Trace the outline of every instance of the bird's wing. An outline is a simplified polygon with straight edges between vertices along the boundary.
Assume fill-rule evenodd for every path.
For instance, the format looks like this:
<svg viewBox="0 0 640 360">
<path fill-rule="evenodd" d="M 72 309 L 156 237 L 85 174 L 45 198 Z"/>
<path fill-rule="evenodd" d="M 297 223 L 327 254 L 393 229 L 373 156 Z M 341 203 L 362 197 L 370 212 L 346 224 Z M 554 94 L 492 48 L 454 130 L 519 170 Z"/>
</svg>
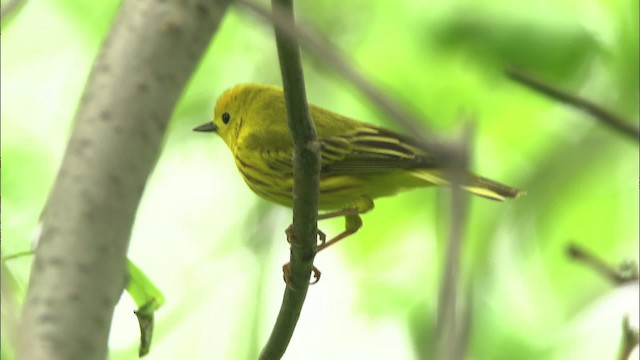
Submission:
<svg viewBox="0 0 640 360">
<path fill-rule="evenodd" d="M 319 138 L 321 158 L 321 170 L 323 175 L 343 175 L 387 172 L 400 169 L 423 168 L 432 168 L 437 166 L 436 161 L 423 150 L 415 140 L 409 138 L 384 129 L 373 127 L 361 127 L 351 132 L 325 138 Z M 260 157 L 269 168 L 282 174 L 293 174 L 292 148 L 276 149 L 272 148 L 260 151 Z"/>
<path fill-rule="evenodd" d="M 437 166 L 435 160 L 423 149 L 419 145 L 417 141 L 381 128 L 371 127 L 361 127 L 352 132 L 338 136 L 321 139 L 322 173 L 327 174 L 342 175 L 386 172 L 399 169 L 420 168 L 429 168 Z"/>
</svg>

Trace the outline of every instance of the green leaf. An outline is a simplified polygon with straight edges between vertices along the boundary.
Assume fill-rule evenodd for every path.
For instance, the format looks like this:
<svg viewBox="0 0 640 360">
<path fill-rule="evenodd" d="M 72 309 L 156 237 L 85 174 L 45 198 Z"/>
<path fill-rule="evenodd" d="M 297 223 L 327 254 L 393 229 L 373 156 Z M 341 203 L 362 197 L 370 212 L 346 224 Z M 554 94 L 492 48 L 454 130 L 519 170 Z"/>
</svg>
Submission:
<svg viewBox="0 0 640 360">
<path fill-rule="evenodd" d="M 165 302 L 164 296 L 161 292 L 151 281 L 134 263 L 129 260 L 128 265 L 129 281 L 127 285 L 126 290 L 138 307 L 138 309 L 134 312 L 138 319 L 141 335 L 140 339 L 139 356 L 145 356 L 149 351 L 153 334 L 154 318 L 154 314 Z"/>
</svg>

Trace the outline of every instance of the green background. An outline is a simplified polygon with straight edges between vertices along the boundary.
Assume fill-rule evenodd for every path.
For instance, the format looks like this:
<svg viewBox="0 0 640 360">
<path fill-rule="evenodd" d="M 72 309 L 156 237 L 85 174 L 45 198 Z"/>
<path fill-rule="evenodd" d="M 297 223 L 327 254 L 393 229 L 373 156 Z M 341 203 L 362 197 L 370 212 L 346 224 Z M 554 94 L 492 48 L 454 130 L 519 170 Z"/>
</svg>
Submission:
<svg viewBox="0 0 640 360">
<path fill-rule="evenodd" d="M 462 257 L 463 288 L 472 289 L 472 325 L 467 359 L 603 359 L 615 357 L 620 339 L 622 316 L 630 311 L 637 327 L 637 288 L 615 288 L 591 270 L 567 259 L 565 246 L 573 240 L 612 264 L 638 257 L 638 145 L 574 109 L 557 104 L 507 80 L 502 71 L 507 64 L 521 67 L 563 88 L 586 97 L 637 123 L 638 115 L 638 2 L 629 0 L 571 1 L 321 1 L 297 1 L 298 18 L 327 37 L 348 55 L 355 67 L 402 104 L 418 111 L 439 135 L 452 138 L 462 129 L 463 119 L 474 118 L 473 167 L 478 173 L 526 190 L 527 196 L 503 204 L 473 197 Z M 164 292 L 167 302 L 157 315 L 155 337 L 149 359 L 253 359 L 267 339 L 284 291 L 280 266 L 289 259 L 284 233 L 291 220 L 290 210 L 268 204 L 252 193 L 243 182 L 223 141 L 190 130 L 210 119 L 217 96 L 228 87 L 243 82 L 281 84 L 272 28 L 253 14 L 233 5 L 174 113 L 161 156 L 146 189 L 134 226 L 129 256 Z M 447 189 L 423 189 L 376 201 L 376 209 L 363 217 L 364 227 L 357 235 L 319 255 L 314 263 L 324 273 L 319 284 L 311 287 L 300 321 L 285 359 L 423 359 L 429 355 L 449 219 Z M 4 256 L 30 249 L 40 214 L 62 158 L 83 86 L 120 2 L 61 0 L 48 2 L 30 1 L 11 21 L 2 23 L 1 83 L 2 149 L 2 252 Z M 319 59 L 303 54 L 309 101 L 353 118 L 390 127 L 398 127 Z M 138 331 L 131 300 L 124 294 L 115 314 L 110 342 L 112 359 L 135 359 Z M 15 296 L 22 300 L 32 257 L 10 260 L 3 271 L 16 279 Z M 2 296 L 2 360 L 13 358 L 9 320 L 15 310 Z M 341 231 L 342 219 L 319 224 L 328 235 Z"/>
</svg>

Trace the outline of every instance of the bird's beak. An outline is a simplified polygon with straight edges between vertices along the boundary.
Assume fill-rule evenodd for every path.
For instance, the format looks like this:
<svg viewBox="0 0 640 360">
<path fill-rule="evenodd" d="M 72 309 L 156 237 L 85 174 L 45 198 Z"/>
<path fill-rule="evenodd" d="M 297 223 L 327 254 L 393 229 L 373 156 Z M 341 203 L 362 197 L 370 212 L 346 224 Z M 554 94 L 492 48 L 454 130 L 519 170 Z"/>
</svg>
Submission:
<svg viewBox="0 0 640 360">
<path fill-rule="evenodd" d="M 208 122 L 204 124 L 197 127 L 193 129 L 193 131 L 202 132 L 213 132 L 217 131 L 218 127 L 212 122 Z"/>
</svg>

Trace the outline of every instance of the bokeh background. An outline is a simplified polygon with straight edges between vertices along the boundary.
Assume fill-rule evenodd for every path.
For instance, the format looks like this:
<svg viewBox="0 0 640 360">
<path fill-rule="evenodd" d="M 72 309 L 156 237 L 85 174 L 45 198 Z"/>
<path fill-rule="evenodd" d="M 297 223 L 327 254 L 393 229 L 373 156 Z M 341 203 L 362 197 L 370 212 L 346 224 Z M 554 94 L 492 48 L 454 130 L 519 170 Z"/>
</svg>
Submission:
<svg viewBox="0 0 640 360">
<path fill-rule="evenodd" d="M 508 80 L 502 72 L 506 65 L 515 65 L 638 122 L 638 1 L 622 0 L 468 1 L 324 1 L 296 3 L 299 19 L 326 36 L 348 55 L 355 67 L 395 99 L 423 115 L 431 130 L 446 138 L 456 135 L 469 115 L 474 119 L 473 168 L 483 175 L 526 190 L 528 196 L 501 204 L 472 198 L 462 253 L 461 286 L 473 293 L 468 359 L 612 359 L 618 351 L 625 313 L 637 327 L 638 286 L 614 287 L 591 269 L 569 260 L 565 246 L 572 240 L 613 264 L 638 258 L 638 145 L 577 111 L 540 96 Z M 233 5 L 174 113 L 161 156 L 146 189 L 135 223 L 129 256 L 165 294 L 167 303 L 157 314 L 154 344 L 147 359 L 254 359 L 269 335 L 283 294 L 281 265 L 288 260 L 288 248 L 283 231 L 290 224 L 291 210 L 268 204 L 252 193 L 243 182 L 224 143 L 216 137 L 190 131 L 211 118 L 216 97 L 227 87 L 243 82 L 281 84 L 272 28 L 258 17 Z M 448 190 L 425 189 L 378 200 L 359 233 L 316 257 L 316 265 L 323 273 L 321 282 L 311 288 L 286 359 L 429 359 L 449 222 Z M 2 256 L 30 250 L 40 214 L 60 164 L 86 78 L 120 1 L 29 1 L 15 17 L 2 23 L 1 81 L 2 151 Z M 309 101 L 354 118 L 399 129 L 320 59 L 304 56 Z M 139 333 L 131 301 L 125 293 L 116 310 L 110 341 L 110 359 L 135 359 Z M 19 304 L 26 289 L 32 257 L 26 256 L 4 263 L 2 279 L 12 278 L 13 293 Z M 17 309 L 2 297 L 2 359 L 12 359 L 12 317 Z M 319 224 L 328 235 L 341 231 L 341 219 Z"/>
</svg>

